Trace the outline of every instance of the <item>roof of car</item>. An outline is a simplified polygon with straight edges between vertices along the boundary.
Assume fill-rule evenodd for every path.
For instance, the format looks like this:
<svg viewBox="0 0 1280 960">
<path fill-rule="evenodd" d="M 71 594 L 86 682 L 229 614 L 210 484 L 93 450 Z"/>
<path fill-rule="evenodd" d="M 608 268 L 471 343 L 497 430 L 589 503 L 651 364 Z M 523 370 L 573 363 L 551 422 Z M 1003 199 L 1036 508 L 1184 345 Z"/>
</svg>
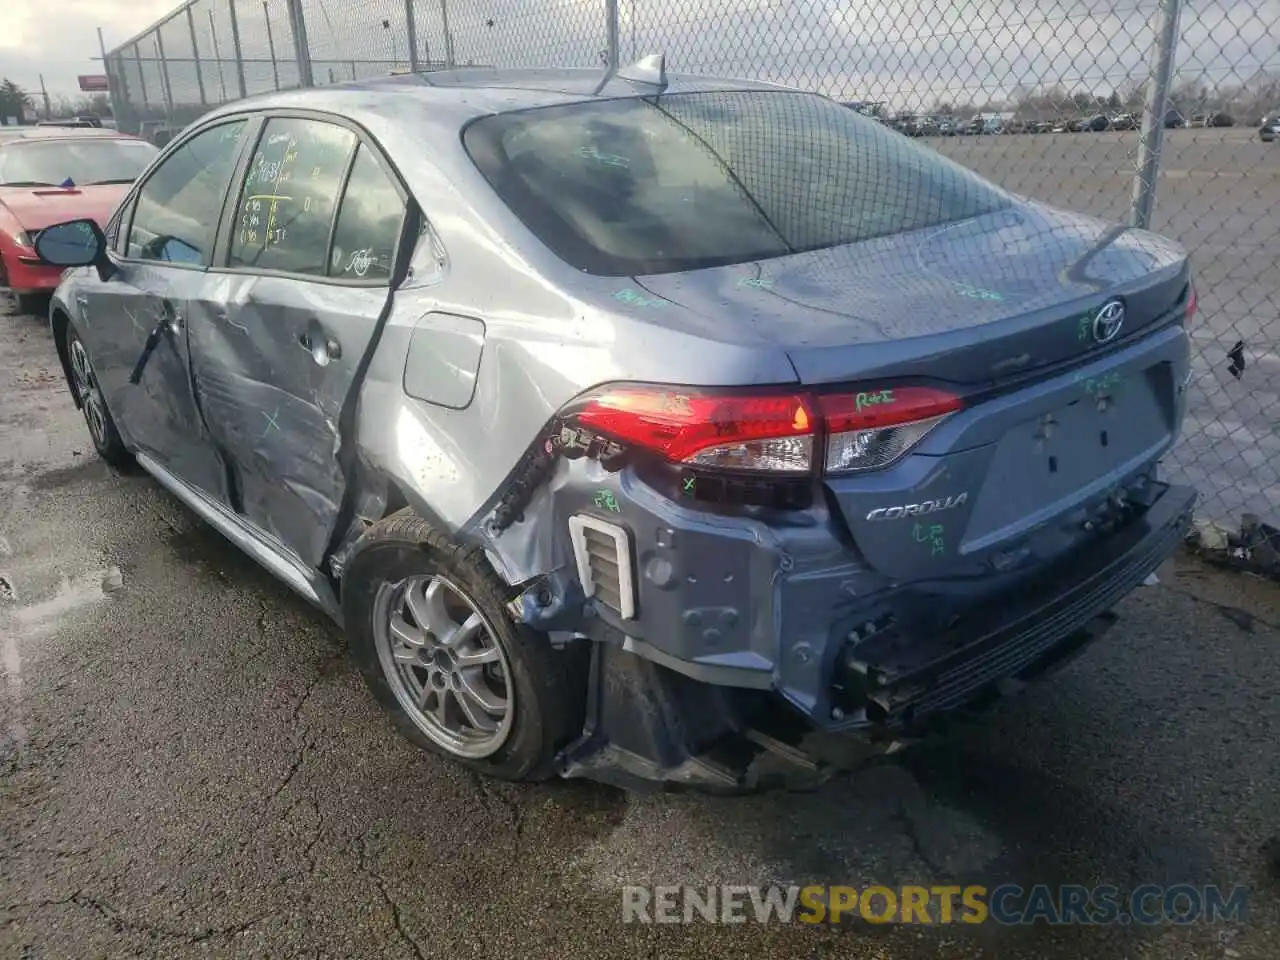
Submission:
<svg viewBox="0 0 1280 960">
<path fill-rule="evenodd" d="M 0 142 L 11 141 L 15 139 L 31 140 L 66 139 L 90 137 L 94 138 L 139 139 L 110 128 L 47 126 L 35 126 L 11 127 L 0 127 Z"/>
<path fill-rule="evenodd" d="M 477 116 L 591 100 L 605 73 L 599 69 L 575 69 L 503 70 L 475 67 L 444 71 L 404 75 L 264 94 L 231 103 L 215 110 L 211 116 L 274 108 L 308 109 L 341 113 L 359 122 L 362 114 L 392 117 L 401 112 L 422 120 L 422 107 L 431 105 L 431 122 L 455 125 Z M 791 89 L 758 81 L 675 74 L 667 74 L 666 94 L 695 92 Z M 654 88 L 615 76 L 598 94 L 601 99 L 650 95 Z"/>
</svg>

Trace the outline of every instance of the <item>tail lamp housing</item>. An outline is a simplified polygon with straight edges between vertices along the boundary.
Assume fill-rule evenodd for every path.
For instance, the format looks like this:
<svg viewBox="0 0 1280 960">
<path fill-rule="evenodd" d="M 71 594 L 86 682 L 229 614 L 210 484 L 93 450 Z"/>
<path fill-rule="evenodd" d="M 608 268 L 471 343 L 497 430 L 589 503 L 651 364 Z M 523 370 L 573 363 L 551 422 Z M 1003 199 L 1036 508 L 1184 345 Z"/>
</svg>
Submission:
<svg viewBox="0 0 1280 960">
<path fill-rule="evenodd" d="M 898 461 L 941 422 L 963 407 L 963 399 L 954 393 L 931 386 L 898 386 L 848 392 L 822 393 L 790 389 L 689 389 L 643 384 L 610 384 L 584 394 L 562 412 L 562 419 L 628 447 L 643 450 L 679 467 L 716 472 L 765 474 L 782 478 L 819 474 L 846 475 L 883 469 Z"/>
</svg>

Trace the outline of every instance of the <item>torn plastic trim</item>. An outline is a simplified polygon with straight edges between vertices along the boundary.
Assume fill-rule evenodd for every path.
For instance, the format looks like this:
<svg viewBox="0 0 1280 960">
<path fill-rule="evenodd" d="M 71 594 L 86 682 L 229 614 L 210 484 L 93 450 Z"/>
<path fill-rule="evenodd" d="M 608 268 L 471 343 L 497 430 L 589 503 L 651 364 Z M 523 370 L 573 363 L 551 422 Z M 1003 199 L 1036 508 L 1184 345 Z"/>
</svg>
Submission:
<svg viewBox="0 0 1280 960">
<path fill-rule="evenodd" d="M 775 697 L 760 691 L 707 684 L 675 672 L 611 644 L 593 644 L 588 679 L 586 714 L 582 736 L 563 750 L 556 760 L 560 774 L 567 778 L 584 778 L 644 793 L 665 788 L 731 793 L 771 788 L 802 789 L 814 788 L 837 774 L 902 747 L 896 739 L 878 740 L 869 734 L 835 737 L 817 732 Z"/>
<path fill-rule="evenodd" d="M 608 473 L 618 472 L 626 465 L 628 450 L 622 445 L 562 419 L 557 418 L 529 449 L 517 464 L 504 492 L 484 525 L 484 529 L 493 538 L 524 519 L 524 512 L 537 492 L 552 476 L 560 459 L 575 460 L 585 457 L 599 461 Z"/>
</svg>

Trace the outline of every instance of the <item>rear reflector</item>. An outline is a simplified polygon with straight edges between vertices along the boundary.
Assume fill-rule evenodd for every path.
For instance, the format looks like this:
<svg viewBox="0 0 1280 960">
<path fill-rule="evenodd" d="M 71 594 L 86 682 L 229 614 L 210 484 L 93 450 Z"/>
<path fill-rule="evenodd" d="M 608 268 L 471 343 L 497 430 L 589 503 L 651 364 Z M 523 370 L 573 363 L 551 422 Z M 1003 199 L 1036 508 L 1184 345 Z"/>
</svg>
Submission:
<svg viewBox="0 0 1280 960">
<path fill-rule="evenodd" d="M 586 595 L 605 605 L 625 619 L 633 619 L 635 615 L 635 590 L 628 533 L 620 527 L 591 516 L 576 515 L 569 518 L 568 523 L 578 574 Z"/>
<path fill-rule="evenodd" d="M 882 468 L 900 458 L 942 420 L 964 406 L 960 397 L 933 387 L 907 386 L 844 394 L 812 394 L 788 390 L 760 391 L 675 389 L 645 384 L 617 384 L 594 390 L 566 407 L 560 416 L 614 441 L 651 452 L 668 462 L 717 470 L 796 474 L 812 473 L 824 464 L 827 472 L 840 473 Z M 824 450 L 823 462 L 815 459 Z"/>
</svg>

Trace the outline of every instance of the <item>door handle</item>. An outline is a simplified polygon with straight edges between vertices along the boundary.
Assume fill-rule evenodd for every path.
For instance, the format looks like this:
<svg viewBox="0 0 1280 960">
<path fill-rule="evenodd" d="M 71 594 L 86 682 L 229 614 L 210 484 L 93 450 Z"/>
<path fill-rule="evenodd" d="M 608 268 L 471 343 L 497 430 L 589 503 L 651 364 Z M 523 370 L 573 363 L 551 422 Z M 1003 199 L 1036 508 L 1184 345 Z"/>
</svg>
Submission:
<svg viewBox="0 0 1280 960">
<path fill-rule="evenodd" d="M 341 346 L 337 340 L 327 335 L 313 335 L 309 330 L 299 335 L 299 342 L 303 348 L 310 352 L 315 363 L 321 366 L 326 366 L 329 362 L 341 358 Z"/>
<path fill-rule="evenodd" d="M 176 308 L 172 302 L 165 299 L 162 303 L 162 310 L 169 329 L 171 333 L 176 334 L 181 333 L 183 320 L 181 311 Z"/>
</svg>

